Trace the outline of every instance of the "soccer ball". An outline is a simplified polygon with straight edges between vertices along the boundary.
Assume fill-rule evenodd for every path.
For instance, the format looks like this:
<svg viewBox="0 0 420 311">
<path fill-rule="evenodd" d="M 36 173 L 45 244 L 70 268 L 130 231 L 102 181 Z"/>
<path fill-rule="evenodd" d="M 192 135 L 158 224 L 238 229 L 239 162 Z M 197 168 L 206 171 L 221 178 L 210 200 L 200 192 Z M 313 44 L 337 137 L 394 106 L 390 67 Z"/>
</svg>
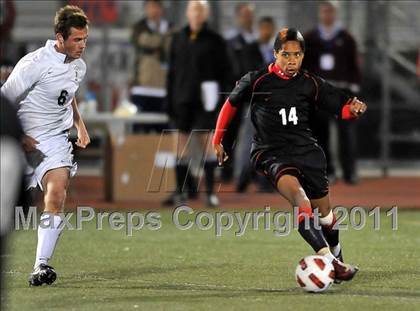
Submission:
<svg viewBox="0 0 420 311">
<path fill-rule="evenodd" d="M 334 268 L 331 262 L 323 256 L 313 255 L 315 256 L 308 256 L 300 260 L 300 261 L 296 268 L 295 277 L 298 284 L 301 287 L 306 291 L 311 292 L 321 292 L 325 291 L 330 288 L 334 280 L 335 274 Z"/>
</svg>

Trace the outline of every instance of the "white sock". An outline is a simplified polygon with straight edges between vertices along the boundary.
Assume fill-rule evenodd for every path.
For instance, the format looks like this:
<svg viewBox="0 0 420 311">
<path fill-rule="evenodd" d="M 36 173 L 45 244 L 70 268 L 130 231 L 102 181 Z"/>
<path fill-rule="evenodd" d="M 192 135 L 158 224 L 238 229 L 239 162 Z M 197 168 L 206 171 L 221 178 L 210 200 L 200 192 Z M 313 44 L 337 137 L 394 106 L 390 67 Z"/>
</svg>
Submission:
<svg viewBox="0 0 420 311">
<path fill-rule="evenodd" d="M 328 252 L 328 253 L 324 255 L 324 256 L 330 260 L 331 262 L 335 259 L 337 258 L 330 252 Z"/>
<path fill-rule="evenodd" d="M 329 260 L 332 262 L 332 261 L 337 258 L 331 253 L 331 252 L 329 248 L 330 247 L 325 247 L 320 250 L 319 250 L 317 254 L 323 256 L 324 256 Z"/>
<path fill-rule="evenodd" d="M 332 247 L 330 247 L 332 254 L 336 257 L 338 256 L 341 250 L 341 247 L 339 242 L 336 246 Z"/>
<path fill-rule="evenodd" d="M 62 221 L 60 216 L 48 214 L 44 214 L 40 217 L 41 221 L 38 227 L 38 239 L 36 257 L 35 261 L 34 268 L 38 267 L 41 264 L 48 264 L 48 260 L 52 257 L 55 247 L 61 232 L 63 228 L 58 228 Z M 40 226 L 43 225 L 43 227 Z"/>
<path fill-rule="evenodd" d="M 319 220 L 320 224 L 323 226 L 330 226 L 332 224 L 333 220 L 333 213 L 331 209 L 328 215 L 324 217 L 320 217 Z"/>
</svg>

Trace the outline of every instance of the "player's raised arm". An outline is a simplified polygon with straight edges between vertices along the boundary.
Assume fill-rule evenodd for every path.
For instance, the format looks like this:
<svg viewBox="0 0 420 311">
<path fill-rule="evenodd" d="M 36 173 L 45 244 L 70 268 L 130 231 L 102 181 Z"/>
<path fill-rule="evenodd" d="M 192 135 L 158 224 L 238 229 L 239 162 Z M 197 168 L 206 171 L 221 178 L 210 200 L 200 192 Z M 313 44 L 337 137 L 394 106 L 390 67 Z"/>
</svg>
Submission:
<svg viewBox="0 0 420 311">
<path fill-rule="evenodd" d="M 75 127 L 77 130 L 78 134 L 78 138 L 76 142 L 77 147 L 85 148 L 90 142 L 90 138 L 87 130 L 80 113 L 78 107 L 77 103 L 76 98 L 73 98 L 72 102 L 73 114 L 73 119 Z"/>
<path fill-rule="evenodd" d="M 219 114 L 216 125 L 215 132 L 213 138 L 213 145 L 214 151 L 217 157 L 219 164 L 220 165 L 228 159 L 228 156 L 225 151 L 223 147 L 222 142 L 224 135 L 231 121 L 235 115 L 237 111 L 237 107 L 243 103 L 250 100 L 252 92 L 251 88 L 252 84 L 252 74 L 248 73 L 241 78 L 237 83 L 235 87 L 228 97 L 223 106 Z"/>
<path fill-rule="evenodd" d="M 367 109 L 367 105 L 355 97 L 351 97 L 345 93 L 341 90 L 333 86 L 324 80 L 318 77 L 311 77 L 314 81 L 316 89 L 315 92 L 315 100 L 321 109 L 325 110 L 331 113 L 337 117 L 344 120 L 348 120 L 357 118 L 364 113 Z"/>
</svg>

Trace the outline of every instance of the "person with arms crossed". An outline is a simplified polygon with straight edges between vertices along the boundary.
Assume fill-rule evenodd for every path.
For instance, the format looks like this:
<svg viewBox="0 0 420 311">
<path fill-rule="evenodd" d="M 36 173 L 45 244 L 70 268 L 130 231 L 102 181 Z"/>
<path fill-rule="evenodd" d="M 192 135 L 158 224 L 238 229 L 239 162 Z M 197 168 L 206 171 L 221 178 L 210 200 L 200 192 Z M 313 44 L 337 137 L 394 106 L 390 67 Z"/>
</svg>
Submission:
<svg viewBox="0 0 420 311">
<path fill-rule="evenodd" d="M 45 46 L 23 57 L 17 64 L 5 83 L 1 88 L 1 96 L 18 105 L 18 116 L 22 124 L 25 135 L 22 140 L 23 147 L 27 155 L 28 164 L 27 177 L 27 188 L 34 188 L 38 186 L 44 193 L 44 210 L 38 230 L 38 241 L 34 268 L 29 279 L 29 284 L 33 286 L 39 286 L 43 284 L 51 284 L 55 281 L 57 276 L 54 268 L 48 265 L 62 230 L 60 214 L 64 211 L 64 205 L 69 178 L 74 176 L 78 166 L 73 162 L 72 145 L 69 141 L 69 130 L 74 124 L 77 130 L 78 139 L 76 143 L 78 147 L 84 148 L 91 142 L 86 128 L 78 110 L 75 94 L 86 73 L 86 63 L 80 58 L 85 48 L 88 35 L 88 19 L 83 11 L 79 7 L 67 5 L 56 12 L 54 21 L 55 33 L 55 40 L 48 40 Z"/>
<path fill-rule="evenodd" d="M 305 50 L 304 38 L 298 30 L 285 28 L 277 34 L 274 46 L 275 63 L 258 71 L 251 71 L 240 79 L 226 101 L 219 115 L 213 140 L 213 146 L 220 165 L 228 158 L 221 142 L 224 134 L 239 105 L 250 102 L 250 113 L 255 132 L 251 153 L 251 161 L 256 170 L 267 177 L 282 196 L 286 198 L 293 207 L 298 207 L 298 231 L 318 255 L 323 255 L 331 261 L 335 269 L 335 282 L 351 280 L 359 269 L 355 266 L 344 264 L 339 239 L 339 232 L 334 226 L 336 221 L 330 205 L 328 181 L 326 174 L 326 160 L 323 152 L 314 139 L 309 126 L 309 118 L 315 109 L 323 109 L 342 119 L 355 119 L 366 111 L 367 106 L 356 98 L 352 98 L 313 74 L 300 70 Z M 317 207 L 321 215 L 319 221 L 321 228 L 314 224 L 313 211 Z"/>
</svg>

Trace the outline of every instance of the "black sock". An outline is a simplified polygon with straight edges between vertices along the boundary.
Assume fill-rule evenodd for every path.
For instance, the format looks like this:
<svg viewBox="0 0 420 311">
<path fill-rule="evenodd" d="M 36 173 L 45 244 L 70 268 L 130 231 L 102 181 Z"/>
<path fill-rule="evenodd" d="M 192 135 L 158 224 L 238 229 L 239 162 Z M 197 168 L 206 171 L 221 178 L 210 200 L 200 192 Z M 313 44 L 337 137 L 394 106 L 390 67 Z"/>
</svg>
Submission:
<svg viewBox="0 0 420 311">
<path fill-rule="evenodd" d="M 206 186 L 206 191 L 208 195 L 212 194 L 214 191 L 214 172 L 216 165 L 217 167 L 217 162 L 215 161 L 206 161 L 204 165 L 205 176 Z"/>
<path fill-rule="evenodd" d="M 322 231 L 324 236 L 330 247 L 334 247 L 338 245 L 339 241 L 339 230 L 335 229 L 334 229 L 330 226 L 322 226 Z"/>
<path fill-rule="evenodd" d="M 325 247 L 328 247 L 327 241 L 325 239 L 324 235 L 323 235 L 321 230 L 315 228 L 313 216 L 308 219 L 308 222 L 304 219 L 300 221 L 298 226 L 298 230 L 301 235 L 305 240 L 314 250 L 316 252 Z M 305 223 L 309 223 L 308 224 L 306 229 L 305 227 Z"/>
<path fill-rule="evenodd" d="M 195 178 L 191 173 L 191 169 L 190 171 L 189 169 L 186 178 L 186 186 L 188 193 L 189 198 L 196 198 L 198 194 L 198 186 L 197 182 Z"/>
<path fill-rule="evenodd" d="M 182 193 L 186 191 L 185 182 L 187 177 L 188 171 L 188 165 L 181 163 L 180 163 L 176 165 L 176 190 L 178 194 Z"/>
</svg>

